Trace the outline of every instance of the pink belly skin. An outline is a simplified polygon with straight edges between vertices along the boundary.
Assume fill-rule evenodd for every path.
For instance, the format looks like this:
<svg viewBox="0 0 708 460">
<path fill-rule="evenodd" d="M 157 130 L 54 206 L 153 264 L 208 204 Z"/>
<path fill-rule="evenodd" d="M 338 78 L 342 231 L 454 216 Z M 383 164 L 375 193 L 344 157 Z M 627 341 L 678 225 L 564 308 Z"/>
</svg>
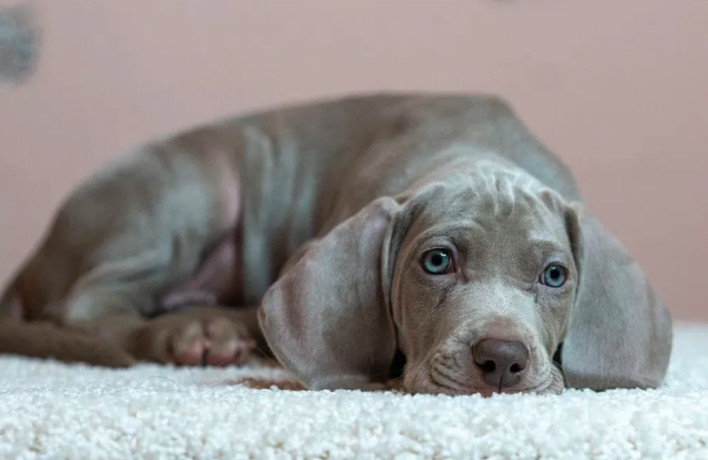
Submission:
<svg viewBox="0 0 708 460">
<path fill-rule="evenodd" d="M 193 306 L 234 306 L 242 303 L 242 270 L 238 252 L 240 246 L 238 224 L 241 201 L 240 184 L 238 174 L 234 172 L 228 159 L 223 156 L 218 156 L 213 170 L 220 189 L 220 200 L 224 222 L 230 229 L 220 241 L 212 248 L 195 273 L 185 281 L 171 287 L 160 296 L 157 313 Z"/>
<path fill-rule="evenodd" d="M 160 303 L 163 311 L 168 311 L 190 306 L 212 306 L 217 305 L 224 306 L 237 304 L 240 296 L 241 273 L 238 266 L 237 255 L 238 247 L 236 243 L 236 231 L 232 231 L 215 246 L 207 256 L 193 276 L 184 282 L 171 288 L 161 296 Z"/>
</svg>

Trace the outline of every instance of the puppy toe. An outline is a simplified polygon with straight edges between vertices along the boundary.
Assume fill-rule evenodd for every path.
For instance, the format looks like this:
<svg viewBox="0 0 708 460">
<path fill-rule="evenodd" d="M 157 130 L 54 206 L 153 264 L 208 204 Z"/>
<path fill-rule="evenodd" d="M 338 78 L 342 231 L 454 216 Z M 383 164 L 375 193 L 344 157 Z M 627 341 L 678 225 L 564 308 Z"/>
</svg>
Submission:
<svg viewBox="0 0 708 460">
<path fill-rule="evenodd" d="M 204 336 L 201 325 L 195 322 L 190 324 L 183 330 L 173 336 L 170 348 L 174 364 L 187 365 L 198 365 L 203 364 L 205 355 L 210 346 L 210 341 Z"/>
<path fill-rule="evenodd" d="M 220 347 L 215 349 L 211 349 L 207 351 L 205 358 L 207 364 L 211 366 L 217 366 L 222 367 L 234 364 L 234 357 L 236 348 L 235 344 L 224 347 Z"/>
<path fill-rule="evenodd" d="M 208 319 L 205 323 L 205 332 L 206 336 L 215 341 L 222 341 L 229 338 L 234 335 L 234 331 L 232 325 L 228 319 L 218 317 Z"/>
<path fill-rule="evenodd" d="M 184 365 L 188 365 L 193 366 L 202 364 L 203 359 L 204 355 L 204 348 L 201 344 L 197 343 L 188 347 L 184 347 L 179 349 L 175 351 L 173 355 L 175 364 Z"/>
<path fill-rule="evenodd" d="M 250 356 L 251 350 L 254 346 L 254 342 L 250 340 L 231 339 L 213 347 L 206 352 L 206 364 L 214 366 L 242 365 L 247 362 Z"/>
<path fill-rule="evenodd" d="M 242 365 L 246 363 L 250 357 L 252 349 L 255 347 L 255 342 L 252 340 L 247 340 L 243 341 L 239 341 L 235 351 L 233 360 L 235 365 Z"/>
<path fill-rule="evenodd" d="M 240 365 L 245 363 L 249 356 L 253 341 L 244 338 L 245 332 L 241 330 L 232 322 L 224 318 L 216 318 L 206 322 L 206 332 L 213 344 L 206 354 L 206 363 L 215 366 Z"/>
</svg>

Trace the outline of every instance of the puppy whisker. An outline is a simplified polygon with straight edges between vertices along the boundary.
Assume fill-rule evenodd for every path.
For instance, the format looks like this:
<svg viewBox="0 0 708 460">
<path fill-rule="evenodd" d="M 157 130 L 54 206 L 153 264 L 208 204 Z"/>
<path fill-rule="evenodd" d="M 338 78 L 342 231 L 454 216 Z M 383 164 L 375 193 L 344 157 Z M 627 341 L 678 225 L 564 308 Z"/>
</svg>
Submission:
<svg viewBox="0 0 708 460">
<path fill-rule="evenodd" d="M 441 389 L 448 390 L 446 391 L 453 394 L 453 395 L 462 393 L 461 392 L 461 390 L 446 383 L 440 381 L 436 379 L 431 375 L 430 382 L 431 383 L 437 388 L 435 389 Z"/>
<path fill-rule="evenodd" d="M 255 351 L 259 353 L 259 358 L 264 359 L 268 361 L 275 367 L 285 367 L 275 359 L 268 353 L 264 350 L 258 347 L 259 346 L 254 346 L 252 351 Z"/>
<path fill-rule="evenodd" d="M 456 393 L 461 393 L 468 389 L 467 386 L 451 378 L 443 373 L 439 369 L 432 367 L 430 371 L 430 379 L 433 383 L 438 385 L 443 386 L 452 390 Z"/>
<path fill-rule="evenodd" d="M 465 387 L 468 385 L 465 383 L 460 381 L 455 377 L 447 373 L 443 372 L 443 370 L 438 367 L 436 367 L 432 369 L 436 372 L 441 376 L 447 379 L 451 382 L 461 387 Z M 446 368 L 448 370 L 452 370 L 454 369 Z"/>
<path fill-rule="evenodd" d="M 537 379 L 537 383 L 528 387 L 522 391 L 533 393 L 544 393 L 548 391 L 553 391 L 562 390 L 563 386 L 563 382 L 561 374 L 556 368 L 552 367 Z"/>
</svg>

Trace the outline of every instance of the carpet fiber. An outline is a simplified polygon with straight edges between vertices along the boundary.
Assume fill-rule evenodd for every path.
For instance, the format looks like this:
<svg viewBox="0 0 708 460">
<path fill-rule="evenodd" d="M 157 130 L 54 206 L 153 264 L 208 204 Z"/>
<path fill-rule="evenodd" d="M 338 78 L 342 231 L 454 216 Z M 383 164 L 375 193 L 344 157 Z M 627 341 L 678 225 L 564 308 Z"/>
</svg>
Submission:
<svg viewBox="0 0 708 460">
<path fill-rule="evenodd" d="M 660 390 L 619 390 L 607 392 L 569 391 L 560 396 L 506 395 L 484 399 L 478 396 L 454 397 L 347 391 L 315 392 L 251 389 L 234 383 L 245 377 L 275 379 L 287 377 L 282 371 L 254 364 L 242 369 L 183 369 L 146 365 L 119 371 L 11 357 L 0 357 L 0 458 L 108 458 L 113 459 L 138 458 L 402 458 L 708 458 L 708 325 L 682 325 L 676 328 L 674 356 L 666 383 Z"/>
</svg>

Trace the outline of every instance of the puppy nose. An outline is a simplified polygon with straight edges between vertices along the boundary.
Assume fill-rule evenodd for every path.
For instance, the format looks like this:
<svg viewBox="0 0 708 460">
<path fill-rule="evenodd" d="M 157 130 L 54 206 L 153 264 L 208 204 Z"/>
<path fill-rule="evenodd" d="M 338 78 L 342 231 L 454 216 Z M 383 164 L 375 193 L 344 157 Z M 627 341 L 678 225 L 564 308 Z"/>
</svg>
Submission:
<svg viewBox="0 0 708 460">
<path fill-rule="evenodd" d="M 515 341 L 508 341 L 492 339 L 485 339 L 476 343 L 472 348 L 473 360 L 482 372 L 482 378 L 486 383 L 499 389 L 513 385 L 519 382 L 523 373 L 527 366 L 529 354 L 527 349 L 521 342 Z"/>
</svg>

